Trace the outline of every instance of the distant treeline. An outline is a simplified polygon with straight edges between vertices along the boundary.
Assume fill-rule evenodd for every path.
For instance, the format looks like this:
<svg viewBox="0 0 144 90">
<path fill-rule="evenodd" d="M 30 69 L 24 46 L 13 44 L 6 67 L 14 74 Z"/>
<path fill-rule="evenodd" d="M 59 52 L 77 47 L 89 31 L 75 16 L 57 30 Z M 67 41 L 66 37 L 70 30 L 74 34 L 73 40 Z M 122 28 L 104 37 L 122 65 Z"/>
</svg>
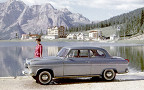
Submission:
<svg viewBox="0 0 144 90">
<path fill-rule="evenodd" d="M 125 13 L 121 15 L 113 17 L 107 20 L 102 21 L 98 23 L 93 23 L 85 25 L 81 25 L 76 27 L 71 27 L 68 29 L 67 30 L 71 32 L 85 31 L 90 30 L 96 28 L 102 28 L 110 26 L 119 26 L 120 28 L 120 36 L 129 36 L 137 34 L 141 34 L 144 33 L 144 8 L 141 8 L 137 9 L 128 13 Z"/>
</svg>

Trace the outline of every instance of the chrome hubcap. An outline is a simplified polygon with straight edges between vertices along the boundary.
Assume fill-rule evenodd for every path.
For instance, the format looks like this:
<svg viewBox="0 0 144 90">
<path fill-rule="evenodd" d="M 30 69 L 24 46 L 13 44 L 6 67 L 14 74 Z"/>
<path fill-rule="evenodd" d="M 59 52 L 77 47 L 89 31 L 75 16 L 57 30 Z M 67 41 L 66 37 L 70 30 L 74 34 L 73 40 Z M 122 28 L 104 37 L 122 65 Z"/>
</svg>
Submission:
<svg viewBox="0 0 144 90">
<path fill-rule="evenodd" d="M 48 76 L 46 75 L 42 75 L 42 80 L 47 80 L 48 78 Z"/>
<path fill-rule="evenodd" d="M 107 75 L 109 77 L 113 76 L 112 75 L 112 72 L 107 72 L 106 76 Z"/>
</svg>

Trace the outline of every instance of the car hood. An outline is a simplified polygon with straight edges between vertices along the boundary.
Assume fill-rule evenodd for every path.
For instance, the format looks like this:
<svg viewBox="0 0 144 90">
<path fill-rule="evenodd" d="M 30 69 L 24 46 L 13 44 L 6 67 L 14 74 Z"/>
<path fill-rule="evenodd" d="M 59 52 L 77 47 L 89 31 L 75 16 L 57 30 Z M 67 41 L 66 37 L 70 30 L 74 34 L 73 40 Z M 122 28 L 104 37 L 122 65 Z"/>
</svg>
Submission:
<svg viewBox="0 0 144 90">
<path fill-rule="evenodd" d="M 26 63 L 35 64 L 50 64 L 60 62 L 62 62 L 63 58 L 55 56 L 47 56 L 49 57 L 37 58 L 30 58 L 26 59 Z"/>
</svg>

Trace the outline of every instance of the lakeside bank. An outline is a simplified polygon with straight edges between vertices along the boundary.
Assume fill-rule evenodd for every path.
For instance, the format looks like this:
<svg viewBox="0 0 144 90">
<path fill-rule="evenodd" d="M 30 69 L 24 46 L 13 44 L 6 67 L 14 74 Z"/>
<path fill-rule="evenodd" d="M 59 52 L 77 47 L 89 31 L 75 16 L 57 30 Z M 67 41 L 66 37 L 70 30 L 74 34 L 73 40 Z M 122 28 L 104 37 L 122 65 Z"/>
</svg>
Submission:
<svg viewBox="0 0 144 90">
<path fill-rule="evenodd" d="M 123 40 L 125 39 L 117 40 L 99 40 L 95 41 L 91 40 L 84 40 L 70 39 L 62 38 L 50 40 L 48 39 L 42 39 L 42 42 L 90 42 L 105 43 L 118 43 L 133 44 L 144 44 L 144 39 L 142 37 L 144 37 L 144 35 L 141 35 L 141 37 L 140 36 L 128 39 Z M 17 39 L 13 39 L 11 40 L 0 40 L 0 42 L 35 42 L 35 40 L 23 40 Z"/>
</svg>

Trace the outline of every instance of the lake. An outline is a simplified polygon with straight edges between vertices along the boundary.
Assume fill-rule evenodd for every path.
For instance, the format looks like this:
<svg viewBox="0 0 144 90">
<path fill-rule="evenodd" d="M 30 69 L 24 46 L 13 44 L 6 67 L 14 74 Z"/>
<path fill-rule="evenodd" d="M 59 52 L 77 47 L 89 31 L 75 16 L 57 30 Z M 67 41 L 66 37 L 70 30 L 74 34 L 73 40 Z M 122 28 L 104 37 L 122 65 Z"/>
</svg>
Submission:
<svg viewBox="0 0 144 90">
<path fill-rule="evenodd" d="M 144 45 L 142 44 L 127 44 L 111 43 L 107 43 L 89 42 L 42 42 L 43 48 L 43 57 L 47 56 L 51 56 L 56 55 L 59 50 L 62 48 L 60 47 L 69 46 L 94 46 L 101 47 L 105 49 L 113 56 L 119 56 L 130 60 L 129 68 L 130 72 L 143 72 L 144 70 Z M 26 58 L 30 58 L 34 57 L 34 52 L 36 44 L 35 42 L 0 42 L 0 68 L 1 74 L 0 72 L 0 77 L 21 76 L 22 76 L 22 71 L 24 68 L 24 63 Z"/>
</svg>

